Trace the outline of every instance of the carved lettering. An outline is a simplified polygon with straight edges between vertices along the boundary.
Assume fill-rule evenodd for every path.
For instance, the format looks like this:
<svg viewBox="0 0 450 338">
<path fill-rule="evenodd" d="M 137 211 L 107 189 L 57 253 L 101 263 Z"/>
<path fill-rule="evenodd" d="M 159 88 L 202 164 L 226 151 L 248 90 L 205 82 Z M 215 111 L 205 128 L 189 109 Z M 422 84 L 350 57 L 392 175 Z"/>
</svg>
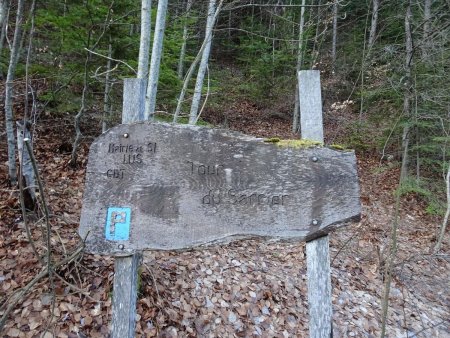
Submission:
<svg viewBox="0 0 450 338">
<path fill-rule="evenodd" d="M 203 197 L 202 200 L 202 204 L 216 205 L 221 203 L 221 197 L 219 193 L 215 193 L 211 190 L 209 190 L 208 194 Z"/>
<path fill-rule="evenodd" d="M 142 156 L 141 152 L 137 154 L 124 154 L 122 163 L 125 164 L 139 164 L 143 163 Z"/>
<path fill-rule="evenodd" d="M 228 193 L 228 197 L 232 199 L 232 202 L 230 203 L 235 204 L 237 200 L 236 198 L 236 194 L 234 189 L 229 189 L 227 195 Z"/>
<path fill-rule="evenodd" d="M 143 145 L 135 144 L 126 145 L 113 143 L 109 143 L 108 148 L 108 153 L 114 154 L 115 153 L 144 153 L 144 147 Z M 157 144 L 153 142 L 149 142 L 151 143 L 148 143 L 146 148 L 148 153 L 156 153 L 156 146 Z"/>
<path fill-rule="evenodd" d="M 264 200 L 266 198 L 265 194 L 259 194 L 258 197 L 258 204 L 260 204 L 260 205 L 265 203 Z"/>
<path fill-rule="evenodd" d="M 150 153 L 156 153 L 157 145 L 157 143 L 155 142 L 151 142 L 147 144 L 147 152 Z"/>
<path fill-rule="evenodd" d="M 225 167 L 222 165 L 213 165 L 201 164 L 197 164 L 191 161 L 186 161 L 189 165 L 190 170 L 191 174 L 206 175 L 219 175 L 220 171 L 220 169 L 222 169 Z"/>
<path fill-rule="evenodd" d="M 124 178 L 124 169 L 108 169 L 106 173 L 107 178 L 122 179 Z"/>
<path fill-rule="evenodd" d="M 231 188 L 226 191 L 226 193 L 218 191 L 213 196 L 218 200 L 223 200 L 224 203 L 229 203 L 233 204 L 254 206 L 263 205 L 276 206 L 280 205 L 282 206 L 286 205 L 289 195 L 281 194 L 260 193 L 256 192 L 249 193 L 238 193 L 235 189 Z M 202 203 L 205 204 L 211 204 L 212 198 L 211 189 L 208 195 L 204 196 Z"/>
</svg>

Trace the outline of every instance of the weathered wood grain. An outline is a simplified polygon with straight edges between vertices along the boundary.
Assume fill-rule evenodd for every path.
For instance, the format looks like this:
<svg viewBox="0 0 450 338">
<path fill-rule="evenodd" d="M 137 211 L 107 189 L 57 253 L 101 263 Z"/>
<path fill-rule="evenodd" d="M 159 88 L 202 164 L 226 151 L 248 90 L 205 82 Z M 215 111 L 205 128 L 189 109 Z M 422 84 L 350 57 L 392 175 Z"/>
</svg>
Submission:
<svg viewBox="0 0 450 338">
<path fill-rule="evenodd" d="M 123 124 L 136 122 L 144 120 L 144 114 L 145 106 L 144 102 L 146 90 L 146 80 L 138 78 L 129 78 L 124 80 L 123 102 L 122 119 Z"/>
<path fill-rule="evenodd" d="M 299 86 L 299 95 L 301 123 L 301 137 L 304 139 L 308 139 L 318 141 L 324 143 L 323 129 L 322 102 L 320 80 L 320 71 L 316 70 L 306 70 L 304 71 L 300 71 L 298 76 Z"/>
<path fill-rule="evenodd" d="M 327 234 L 325 236 L 306 242 L 307 278 L 309 313 L 309 332 L 311 338 L 325 338 L 332 337 L 332 311 L 331 288 L 331 277 L 329 251 L 329 239 Z M 320 81 L 320 72 L 315 70 L 311 71 L 300 71 L 298 75 L 301 119 L 301 133 L 302 137 L 323 143 L 322 103 Z"/>
<path fill-rule="evenodd" d="M 309 337 L 314 338 L 325 338 L 332 337 L 332 312 L 330 259 L 329 250 L 329 236 L 327 235 L 306 243 L 307 277 L 308 300 L 309 310 Z"/>
<path fill-rule="evenodd" d="M 124 256 L 115 258 L 115 268 L 113 290 L 113 302 L 112 313 L 111 338 L 133 338 L 135 335 L 136 313 L 137 288 L 138 270 L 141 256 L 139 252 L 135 252 Z M 145 79 L 124 79 L 124 92 L 122 118 L 122 123 L 131 123 L 143 120 L 144 114 L 144 103 L 146 84 Z"/>
<path fill-rule="evenodd" d="M 115 259 L 113 293 L 113 304 L 111 332 L 111 338 L 135 338 L 136 311 L 137 289 L 138 270 L 141 259 L 140 253 L 125 257 L 119 257 Z"/>
<path fill-rule="evenodd" d="M 354 152 L 343 152 L 321 147 L 297 149 L 264 142 L 263 140 L 224 130 L 187 126 L 145 122 L 138 124 L 117 126 L 101 136 L 92 144 L 89 157 L 80 229 L 80 234 L 87 237 L 87 250 L 96 253 L 117 255 L 144 249 L 180 249 L 208 243 L 224 242 L 236 238 L 259 236 L 286 239 L 310 239 L 321 236 L 360 214 L 359 193 Z"/>
</svg>

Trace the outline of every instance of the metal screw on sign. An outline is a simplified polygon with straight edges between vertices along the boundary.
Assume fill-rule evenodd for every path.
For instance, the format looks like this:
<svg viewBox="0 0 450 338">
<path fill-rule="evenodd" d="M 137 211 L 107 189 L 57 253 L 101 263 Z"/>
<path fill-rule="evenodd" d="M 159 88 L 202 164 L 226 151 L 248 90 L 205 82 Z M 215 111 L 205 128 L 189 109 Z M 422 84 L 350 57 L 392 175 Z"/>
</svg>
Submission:
<svg viewBox="0 0 450 338">
<path fill-rule="evenodd" d="M 314 162 L 318 162 L 319 160 L 319 158 L 315 156 L 314 156 L 310 159 Z"/>
<path fill-rule="evenodd" d="M 128 138 L 130 136 L 128 135 L 130 134 L 127 133 L 123 134 L 124 139 L 125 138 Z"/>
<path fill-rule="evenodd" d="M 121 250 L 124 250 L 124 246 L 125 245 L 121 244 L 119 246 L 118 244 L 118 248 Z"/>
<path fill-rule="evenodd" d="M 311 224 L 315 226 L 319 225 L 320 221 L 319 223 L 319 220 L 315 219 L 313 219 L 311 223 L 313 223 Z"/>
</svg>

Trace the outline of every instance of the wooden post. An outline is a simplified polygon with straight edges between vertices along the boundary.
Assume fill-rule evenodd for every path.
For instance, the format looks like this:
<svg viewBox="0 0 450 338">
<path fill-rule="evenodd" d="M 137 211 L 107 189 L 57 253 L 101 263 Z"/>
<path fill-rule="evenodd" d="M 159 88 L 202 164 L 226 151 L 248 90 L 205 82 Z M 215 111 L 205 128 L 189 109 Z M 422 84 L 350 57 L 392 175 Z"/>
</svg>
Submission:
<svg viewBox="0 0 450 338">
<path fill-rule="evenodd" d="M 138 270 L 140 263 L 141 254 L 134 254 L 136 255 L 115 258 L 113 293 L 112 323 L 111 330 L 111 338 L 135 338 L 136 309 L 137 291 Z"/>
<path fill-rule="evenodd" d="M 320 238 L 310 241 L 306 243 L 307 275 L 308 298 L 309 308 L 309 329 L 310 337 L 315 338 L 325 338 L 332 337 L 332 313 L 331 290 L 331 277 L 329 251 L 329 237 L 327 235 Z M 298 72 L 301 123 L 301 134 L 302 138 L 322 142 L 324 141 L 323 132 L 322 109 L 322 103 L 320 83 L 320 72 L 316 70 L 306 70 Z"/>
<path fill-rule="evenodd" d="M 144 121 L 145 102 L 145 98 L 146 88 L 147 87 L 145 79 L 133 78 L 124 79 L 123 102 L 122 119 L 122 124 L 132 123 L 139 121 Z"/>
<path fill-rule="evenodd" d="M 138 269 L 140 264 L 141 254 L 135 254 L 130 256 L 120 257 L 115 257 L 115 270 L 113 288 L 113 306 L 112 315 L 111 338 L 131 338 L 135 337 L 136 308 L 137 292 Z M 144 107 L 146 83 L 144 79 L 124 79 L 124 85 L 123 104 L 122 123 L 131 123 L 144 120 Z"/>
</svg>

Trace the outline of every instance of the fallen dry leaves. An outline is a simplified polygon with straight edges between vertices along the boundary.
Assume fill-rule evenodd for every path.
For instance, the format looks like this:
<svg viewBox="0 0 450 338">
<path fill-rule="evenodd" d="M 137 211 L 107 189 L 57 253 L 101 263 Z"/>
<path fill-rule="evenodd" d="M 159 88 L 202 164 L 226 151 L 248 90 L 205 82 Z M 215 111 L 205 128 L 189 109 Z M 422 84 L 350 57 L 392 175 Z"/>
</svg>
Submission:
<svg viewBox="0 0 450 338">
<path fill-rule="evenodd" d="M 137 307 L 137 337 L 308 337 L 308 318 L 304 243 L 265 242 L 257 239 L 181 252 L 146 252 L 140 276 L 140 291 Z M 378 337 L 380 330 L 380 303 L 383 287 L 382 275 L 383 263 L 379 256 L 387 247 L 393 210 L 392 194 L 399 173 L 397 168 L 374 171 L 379 165 L 377 159 L 360 157 L 359 166 L 361 180 L 363 211 L 363 220 L 331 235 L 334 337 Z M 54 278 L 52 288 L 48 278 L 41 280 L 15 308 L 2 333 L 3 337 L 107 337 L 109 331 L 113 274 L 113 258 L 85 254 L 80 260 L 67 265 L 56 271 L 62 278 Z M 408 201 L 403 207 L 399 239 L 399 251 L 392 290 L 388 329 L 389 337 L 449 337 L 450 273 L 448 238 L 441 255 L 430 255 L 428 250 L 433 244 L 436 227 L 441 221 L 424 215 L 414 202 Z M 76 233 L 79 218 L 84 178 L 84 167 L 74 170 L 67 167 L 69 156 L 61 146 L 72 133 L 69 121 L 55 119 L 38 123 L 35 149 L 51 210 L 53 260 L 60 259 L 81 242 Z M 27 239 L 17 200 L 17 191 L 6 186 L 5 152 L 0 150 L 2 178 L 0 212 L 0 294 L 1 304 L 29 282 L 42 268 Z M 237 130 L 245 112 L 248 121 L 244 131 L 260 136 L 292 136 L 285 120 L 270 115 L 260 119 L 262 112 L 247 103 L 233 108 L 227 122 Z M 46 252 L 42 237 L 43 221 L 34 219 L 31 231 L 41 256 Z M 89 144 L 83 143 L 80 153 L 81 163 L 85 162 Z M 3 134 L 0 144 L 5 145 Z"/>
</svg>

